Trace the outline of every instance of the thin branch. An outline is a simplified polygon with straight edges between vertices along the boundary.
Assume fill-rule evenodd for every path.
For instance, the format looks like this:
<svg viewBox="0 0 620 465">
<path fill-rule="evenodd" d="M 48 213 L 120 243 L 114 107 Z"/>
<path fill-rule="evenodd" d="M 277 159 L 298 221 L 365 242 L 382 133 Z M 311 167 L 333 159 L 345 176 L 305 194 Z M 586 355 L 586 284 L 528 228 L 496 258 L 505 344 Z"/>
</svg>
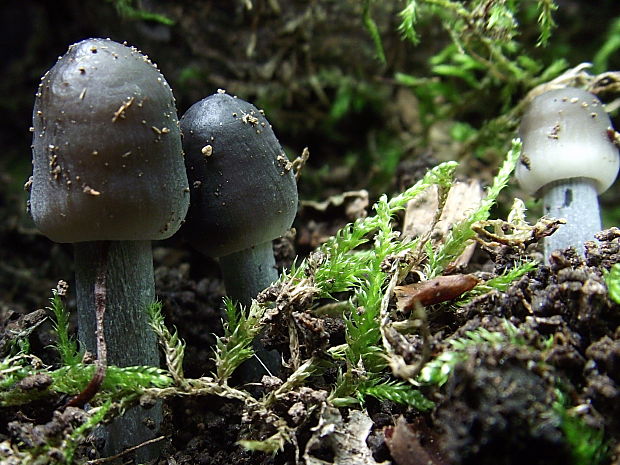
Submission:
<svg viewBox="0 0 620 465">
<path fill-rule="evenodd" d="M 65 406 L 71 406 L 82 407 L 94 397 L 99 390 L 104 380 L 107 367 L 107 350 L 104 332 L 104 318 L 106 307 L 106 282 L 109 242 L 100 242 L 100 256 L 97 264 L 96 277 L 94 288 L 96 319 L 97 359 L 95 363 L 95 372 L 91 380 L 83 391 L 69 401 Z"/>
</svg>

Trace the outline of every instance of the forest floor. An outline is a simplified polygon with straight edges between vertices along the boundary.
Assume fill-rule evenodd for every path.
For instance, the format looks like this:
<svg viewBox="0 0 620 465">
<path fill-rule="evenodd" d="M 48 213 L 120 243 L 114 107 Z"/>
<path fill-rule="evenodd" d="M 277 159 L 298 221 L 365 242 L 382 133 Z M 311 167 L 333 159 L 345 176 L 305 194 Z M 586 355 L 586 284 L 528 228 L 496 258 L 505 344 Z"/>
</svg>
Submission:
<svg viewBox="0 0 620 465">
<path fill-rule="evenodd" d="M 160 464 L 292 464 L 301 456 L 306 464 L 392 463 L 400 465 L 521 463 L 548 464 L 584 463 L 574 452 L 569 435 L 586 435 L 590 445 L 608 453 L 602 463 L 618 463 L 620 368 L 620 308 L 608 296 L 603 273 L 620 260 L 620 229 L 603 231 L 589 247 L 585 261 L 571 251 L 554 254 L 549 266 L 541 265 L 514 283 L 504 292 L 491 291 L 460 307 L 430 304 L 426 309 L 432 354 L 442 353 L 455 338 L 466 338 L 470 331 L 506 332 L 506 321 L 517 329 L 521 344 L 481 342 L 470 346 L 445 385 L 423 391 L 438 407 L 424 413 L 395 403 L 367 398 L 363 411 L 329 409 L 325 402 L 333 372 L 317 378 L 276 407 L 295 428 L 295 439 L 276 455 L 245 451 L 237 442 L 255 428 L 242 403 L 211 396 L 177 397 L 165 401 Z M 16 333 L 32 327 L 31 349 L 45 364 L 57 364 L 57 356 L 50 347 L 55 337 L 45 310 L 45 297 L 61 278 L 71 283 L 71 248 L 52 243 L 20 225 L 15 209 L 7 206 L 1 233 L 3 253 L 0 272 L 0 288 L 4 289 L 0 312 L 0 348 Z M 162 300 L 167 325 L 176 327 L 186 345 L 185 376 L 196 379 L 214 371 L 213 349 L 216 335 L 222 335 L 222 301 L 224 290 L 216 262 L 195 254 L 180 240 L 157 245 L 154 250 L 157 296 Z M 295 256 L 312 250 L 354 217 L 365 214 L 364 194 L 354 193 L 342 203 L 312 204 L 302 207 L 294 233 L 274 243 L 279 266 L 289 267 Z M 3 408 L 0 423 L 0 443 L 34 444 L 59 434 L 79 418 L 77 411 L 60 413 L 67 398 L 59 397 L 19 407 Z M 516 252 L 506 245 L 476 251 L 467 268 L 460 269 L 488 279 L 500 273 Z M 343 341 L 343 321 L 324 315 L 321 328 L 332 345 Z M 278 383 L 268 377 L 250 387 L 255 396 L 271 392 Z M 102 463 L 94 443 L 79 448 L 82 459 Z M 558 393 L 560 389 L 573 421 L 564 423 Z M 37 389 L 36 380 L 31 380 L 21 389 Z M 420 340 L 413 338 L 411 347 L 420 349 Z M 73 311 L 76 303 L 69 297 L 67 304 Z M 323 428 L 328 418 L 333 430 Z M 302 406 L 301 418 L 293 412 Z"/>
</svg>

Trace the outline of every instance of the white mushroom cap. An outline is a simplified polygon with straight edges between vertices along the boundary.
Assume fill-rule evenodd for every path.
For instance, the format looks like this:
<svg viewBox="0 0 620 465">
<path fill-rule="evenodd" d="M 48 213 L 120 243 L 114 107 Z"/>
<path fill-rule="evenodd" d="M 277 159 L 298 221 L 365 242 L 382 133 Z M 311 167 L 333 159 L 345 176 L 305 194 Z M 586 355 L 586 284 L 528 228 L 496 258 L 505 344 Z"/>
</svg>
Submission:
<svg viewBox="0 0 620 465">
<path fill-rule="evenodd" d="M 525 111 L 519 131 L 523 144 L 521 159 L 516 169 L 516 176 L 522 188 L 530 194 L 534 194 L 546 185 L 555 181 L 573 178 L 585 178 L 593 180 L 599 194 L 608 189 L 616 179 L 620 163 L 617 147 L 609 140 L 608 131 L 611 126 L 611 122 L 601 103 L 593 94 L 577 88 L 566 88 L 547 92 L 535 98 Z"/>
</svg>

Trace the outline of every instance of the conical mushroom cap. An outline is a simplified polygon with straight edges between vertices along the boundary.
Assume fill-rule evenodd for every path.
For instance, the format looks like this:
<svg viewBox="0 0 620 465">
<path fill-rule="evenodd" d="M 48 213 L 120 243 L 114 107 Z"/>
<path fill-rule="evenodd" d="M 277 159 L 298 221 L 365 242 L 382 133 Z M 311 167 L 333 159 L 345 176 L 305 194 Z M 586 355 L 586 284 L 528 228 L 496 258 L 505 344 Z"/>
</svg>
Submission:
<svg viewBox="0 0 620 465">
<path fill-rule="evenodd" d="M 41 232 L 56 242 L 76 242 L 102 240 L 151 240 L 167 238 L 177 231 L 187 211 L 189 199 L 179 128 L 172 91 L 163 76 L 149 60 L 137 50 L 107 39 L 89 39 L 72 45 L 43 78 L 36 96 L 34 112 L 33 171 L 30 201 L 32 217 Z"/>
<path fill-rule="evenodd" d="M 290 228 L 296 214 L 298 199 L 296 182 L 290 165 L 269 123 L 261 112 L 250 103 L 223 93 L 216 93 L 193 105 L 181 118 L 186 164 L 191 193 L 191 204 L 184 231 L 193 246 L 209 256 L 220 257 L 272 240 L 282 235 Z"/>
<path fill-rule="evenodd" d="M 608 131 L 611 127 L 611 121 L 598 98 L 585 90 L 569 87 L 546 92 L 535 98 L 525 110 L 519 130 L 523 145 L 520 161 L 516 168 L 515 174 L 522 188 L 530 194 L 534 194 L 552 182 L 574 178 L 585 178 L 593 181 L 599 194 L 608 189 L 615 182 L 620 164 L 618 149 L 610 140 Z"/>
</svg>

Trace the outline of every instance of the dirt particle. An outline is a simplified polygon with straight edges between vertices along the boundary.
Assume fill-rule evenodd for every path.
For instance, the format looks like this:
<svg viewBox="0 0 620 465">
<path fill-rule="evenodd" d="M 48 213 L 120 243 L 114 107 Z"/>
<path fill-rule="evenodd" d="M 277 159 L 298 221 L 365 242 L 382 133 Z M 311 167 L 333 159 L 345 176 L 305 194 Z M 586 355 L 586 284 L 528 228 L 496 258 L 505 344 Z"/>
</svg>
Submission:
<svg viewBox="0 0 620 465">
<path fill-rule="evenodd" d="M 85 193 L 92 196 L 98 196 L 102 193 L 94 189 L 89 186 L 84 186 L 83 191 Z"/>
<path fill-rule="evenodd" d="M 531 162 L 528 156 L 524 153 L 523 152 L 520 159 L 520 163 L 525 166 L 526 169 L 531 170 Z"/>
<path fill-rule="evenodd" d="M 201 152 L 204 156 L 206 158 L 211 156 L 213 152 L 213 148 L 212 145 L 205 145 L 201 150 Z"/>
<path fill-rule="evenodd" d="M 281 153 L 281 154 L 277 156 L 276 160 L 278 164 L 283 170 L 279 175 L 283 176 L 292 169 L 293 165 L 294 164 L 290 161 L 288 159 L 284 153 Z"/>
<path fill-rule="evenodd" d="M 58 180 L 60 176 L 61 172 L 61 167 L 58 165 L 57 165 L 53 167 L 50 172 L 56 181 L 57 180 Z"/>
<path fill-rule="evenodd" d="M 53 381 L 51 376 L 47 374 L 43 373 L 40 373 L 28 376 L 20 381 L 16 386 L 23 391 L 30 391 L 34 390 L 39 391 L 45 389 L 51 385 Z"/>
<path fill-rule="evenodd" d="M 256 117 L 249 114 L 244 114 L 241 119 L 244 124 L 250 124 L 254 126 L 255 125 L 259 123 L 258 117 L 257 119 Z"/>
<path fill-rule="evenodd" d="M 127 101 L 122 103 L 118 110 L 114 113 L 112 120 L 112 122 L 116 122 L 119 119 L 124 119 L 125 117 L 125 112 L 133 103 L 135 99 L 135 97 L 130 97 Z"/>
<path fill-rule="evenodd" d="M 559 138 L 560 127 L 560 123 L 556 123 L 551 130 L 552 131 L 548 134 L 548 138 L 556 140 Z"/>
</svg>

